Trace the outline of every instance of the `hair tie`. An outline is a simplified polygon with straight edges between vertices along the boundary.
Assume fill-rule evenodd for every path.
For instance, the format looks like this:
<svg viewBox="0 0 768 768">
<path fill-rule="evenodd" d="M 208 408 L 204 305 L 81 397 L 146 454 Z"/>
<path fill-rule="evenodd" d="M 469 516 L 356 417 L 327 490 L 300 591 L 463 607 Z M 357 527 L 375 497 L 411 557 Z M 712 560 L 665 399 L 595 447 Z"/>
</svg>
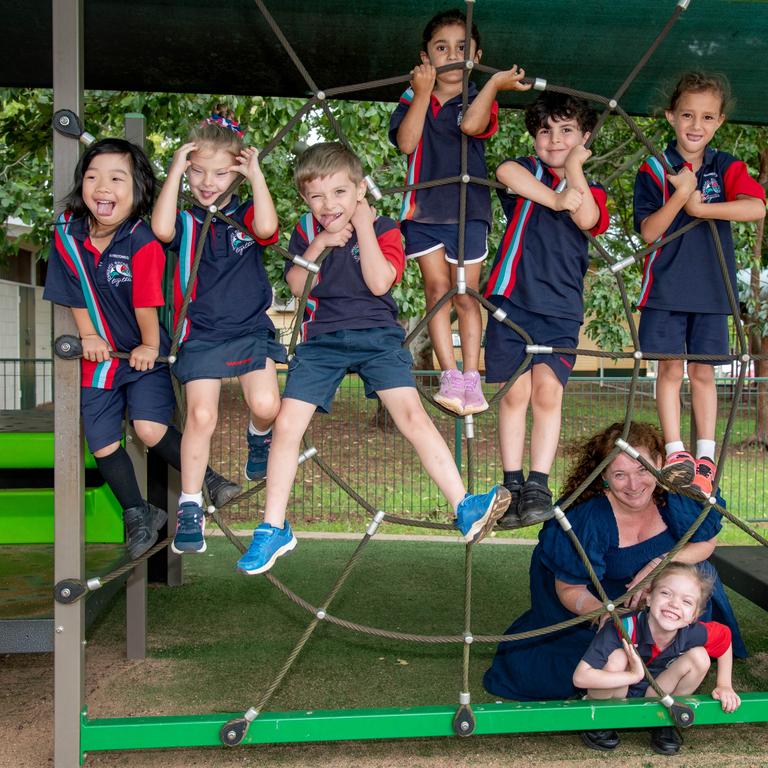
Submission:
<svg viewBox="0 0 768 768">
<path fill-rule="evenodd" d="M 212 114 L 204 120 L 205 124 L 218 125 L 223 128 L 231 131 L 241 138 L 244 136 L 244 132 L 237 121 L 212 112 Z"/>
</svg>

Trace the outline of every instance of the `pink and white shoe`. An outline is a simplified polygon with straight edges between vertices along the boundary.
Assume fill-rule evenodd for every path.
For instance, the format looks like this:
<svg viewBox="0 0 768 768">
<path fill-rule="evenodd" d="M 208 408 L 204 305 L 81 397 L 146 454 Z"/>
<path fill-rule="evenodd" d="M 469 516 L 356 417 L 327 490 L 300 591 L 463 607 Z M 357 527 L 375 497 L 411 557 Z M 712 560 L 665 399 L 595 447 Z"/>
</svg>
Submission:
<svg viewBox="0 0 768 768">
<path fill-rule="evenodd" d="M 445 371 L 441 374 L 439 391 L 434 396 L 434 401 L 458 415 L 464 415 L 465 393 L 465 388 L 464 379 L 462 373 L 456 369 L 450 369 Z"/>
<path fill-rule="evenodd" d="M 481 378 L 478 371 L 463 372 L 464 389 L 464 415 L 480 413 L 488 409 L 489 406 L 483 395 Z"/>
</svg>

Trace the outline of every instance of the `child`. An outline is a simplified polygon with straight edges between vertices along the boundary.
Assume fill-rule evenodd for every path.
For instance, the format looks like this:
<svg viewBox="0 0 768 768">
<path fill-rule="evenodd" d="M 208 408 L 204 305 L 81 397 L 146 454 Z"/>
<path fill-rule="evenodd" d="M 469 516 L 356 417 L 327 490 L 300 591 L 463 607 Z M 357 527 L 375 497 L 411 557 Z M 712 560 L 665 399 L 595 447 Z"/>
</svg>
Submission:
<svg viewBox="0 0 768 768">
<path fill-rule="evenodd" d="M 265 478 L 272 424 L 280 405 L 275 363 L 286 361 L 284 349 L 275 340 L 274 326 L 266 313 L 272 302 L 272 291 L 262 260 L 263 247 L 277 241 L 277 215 L 254 148 L 244 148 L 242 133 L 231 112 L 219 104 L 211 117 L 191 129 L 187 142 L 176 151 L 166 180 L 153 211 L 152 228 L 158 238 L 180 253 L 175 278 L 176 323 L 180 310 L 203 221 L 209 208 L 215 204 L 222 212 L 248 229 L 253 237 L 214 217 L 205 239 L 199 269 L 185 319 L 178 358 L 172 370 L 186 390 L 187 418 L 182 443 L 182 491 L 179 502 L 178 524 L 172 547 L 178 553 L 205 552 L 202 483 L 212 435 L 217 422 L 221 379 L 237 376 L 252 418 L 247 432 L 248 458 L 243 474 L 252 482 Z M 243 202 L 231 194 L 221 199 L 239 173 L 250 181 L 254 200 Z M 185 173 L 197 206 L 176 214 L 177 191 Z"/>
<path fill-rule="evenodd" d="M 650 156 L 640 168 L 635 181 L 634 200 L 635 227 L 648 244 L 669 235 L 697 218 L 715 220 L 733 291 L 737 297 L 736 268 L 730 221 L 753 221 L 765 217 L 765 193 L 760 184 L 749 176 L 745 164 L 728 154 L 707 146 L 725 118 L 724 112 L 730 90 L 724 78 L 689 71 L 677 83 L 665 114 L 677 138 L 667 146 L 664 155 L 676 173 L 668 175 L 657 160 Z M 731 310 L 710 226 L 704 222 L 646 256 L 638 308 L 642 311 L 638 338 L 643 352 L 725 355 L 729 353 L 728 320 Z M 714 362 L 691 362 L 688 366 L 693 410 L 698 437 L 694 457 L 687 451 L 681 438 L 679 396 L 684 369 L 682 360 L 662 360 L 658 362 L 657 407 L 666 446 L 667 459 L 661 471 L 667 482 L 690 483 L 708 497 L 713 493 L 717 393 L 714 377 Z"/>
<path fill-rule="evenodd" d="M 408 156 L 407 184 L 415 184 L 461 174 L 461 140 L 463 67 L 437 73 L 437 67 L 465 61 L 466 17 L 457 9 L 440 12 L 428 22 L 422 37 L 421 63 L 411 71 L 411 87 L 404 92 L 390 122 L 389 140 Z M 417 258 L 424 282 L 426 305 L 428 312 L 457 282 L 460 184 L 455 183 L 406 192 L 403 203 L 401 217 L 407 258 Z M 428 324 L 429 332 L 442 373 L 435 401 L 459 415 L 479 413 L 487 409 L 478 370 L 482 325 L 479 304 L 471 295 L 455 294 L 452 301 L 457 313 L 464 374 L 457 369 L 454 357 L 450 319 L 451 305 L 446 302 Z M 487 235 L 491 220 L 490 193 L 486 186 L 468 184 L 466 192 L 464 255 L 466 286 L 477 290 L 482 264 L 487 254 Z M 487 177 L 483 142 L 497 130 L 497 103 L 489 104 L 487 117 L 467 142 L 467 172 L 473 177 Z M 482 52 L 477 28 L 472 25 L 469 60 L 479 62 Z M 471 104 L 477 93 L 476 87 L 470 82 L 468 98 Z"/>
<path fill-rule="evenodd" d="M 586 180 L 581 166 L 592 153 L 583 146 L 596 122 L 596 113 L 583 100 L 546 91 L 525 110 L 526 127 L 534 140 L 535 155 L 504 161 L 495 174 L 508 190 L 498 192 L 508 223 L 489 277 L 485 296 L 531 336 L 536 345 L 576 348 L 583 316 L 583 279 L 588 267 L 588 242 L 584 232 L 599 235 L 609 226 L 604 188 Z M 505 528 L 533 525 L 551 518 L 552 511 L 548 477 L 557 449 L 560 431 L 562 396 L 576 357 L 571 355 L 537 354 L 499 403 L 499 436 L 505 484 L 513 499 L 499 526 Z M 489 312 L 485 360 L 487 382 L 507 382 L 525 360 L 525 341 Z M 493 96 L 517 75 L 515 69 L 491 77 L 466 117 L 468 122 L 481 123 Z M 527 481 L 522 473 L 527 411 L 530 402 L 533 417 L 530 470 Z M 569 183 L 563 192 L 555 191 L 562 177 Z"/>
<path fill-rule="evenodd" d="M 595 637 L 572 676 L 575 687 L 587 689 L 587 699 L 599 699 L 656 696 L 655 690 L 645 681 L 641 658 L 662 690 L 672 695 L 682 696 L 693 695 L 710 667 L 710 657 L 718 659 L 716 685 L 711 697 L 721 701 L 723 712 L 734 712 L 740 705 L 740 698 L 733 688 L 731 678 L 733 656 L 730 628 L 717 622 L 700 622 L 696 620 L 706 605 L 712 590 L 713 579 L 705 576 L 695 564 L 673 562 L 652 580 L 645 610 L 624 616 L 622 621 L 633 644 L 629 646 L 612 623 L 605 624 Z M 666 755 L 677 754 L 683 741 L 672 726 L 652 729 L 651 745 L 655 752 Z M 612 750 L 620 743 L 617 731 L 586 731 L 581 734 L 583 742 L 593 749 Z"/>
<path fill-rule="evenodd" d="M 126 406 L 138 437 L 170 465 L 179 468 L 180 435 L 172 425 L 175 402 L 167 365 L 154 365 L 159 354 L 168 355 L 170 343 L 167 333 L 159 324 L 156 307 L 164 305 L 162 279 L 165 261 L 164 251 L 140 217 L 148 214 L 154 197 L 155 177 L 150 164 L 141 148 L 124 140 L 111 138 L 96 142 L 85 151 L 76 168 L 73 188 L 66 200 L 66 211 L 56 224 L 43 297 L 71 308 L 83 346 L 81 413 L 86 438 L 100 471 L 123 508 L 127 549 L 134 560 L 153 546 L 168 515 L 145 501 L 141 495 L 131 460 L 121 444 Z M 210 470 L 206 477 L 217 504 L 223 504 L 241 489 Z M 110 357 L 112 349 L 132 353 L 128 361 Z"/>
<path fill-rule="evenodd" d="M 491 527 L 506 506 L 508 493 L 496 487 L 486 494 L 473 496 L 466 493 L 452 454 L 422 407 L 411 373 L 412 357 L 402 346 L 405 334 L 397 322 L 397 309 L 389 289 L 402 276 L 404 257 L 398 225 L 387 217 L 378 217 L 365 200 L 366 187 L 359 158 L 339 143 L 316 144 L 299 156 L 295 171 L 296 185 L 311 212 L 302 216 L 291 237 L 288 251 L 313 262 L 328 248 L 333 249 L 323 261 L 308 300 L 302 328 L 302 339 L 290 364 L 268 466 L 264 523 L 256 529 L 249 549 L 238 562 L 238 568 L 249 575 L 267 571 L 278 557 L 295 548 L 297 542 L 284 516 L 296 472 L 300 441 L 316 409 L 328 413 L 334 394 L 347 371 L 357 372 L 364 381 L 367 397 L 379 397 L 403 434 L 413 445 L 426 469 L 456 512 L 456 524 L 468 542 L 478 541 Z M 288 264 L 285 277 L 294 295 L 302 295 L 307 273 L 304 269 Z"/>
</svg>

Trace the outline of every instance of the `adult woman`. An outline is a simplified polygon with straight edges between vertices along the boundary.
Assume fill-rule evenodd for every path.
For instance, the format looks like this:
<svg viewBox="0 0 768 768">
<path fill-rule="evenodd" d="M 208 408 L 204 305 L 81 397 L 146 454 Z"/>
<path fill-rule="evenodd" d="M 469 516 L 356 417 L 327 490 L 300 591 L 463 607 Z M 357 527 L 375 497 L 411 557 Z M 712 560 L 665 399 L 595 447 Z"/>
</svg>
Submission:
<svg viewBox="0 0 768 768">
<path fill-rule="evenodd" d="M 615 599 L 657 567 L 663 557 L 685 533 L 701 511 L 701 505 L 686 497 L 660 492 L 652 474 L 625 453 L 619 454 L 580 496 L 577 503 L 567 511 L 568 518 L 609 598 Z M 500 643 L 490 669 L 485 674 L 484 685 L 491 694 L 517 700 L 565 699 L 577 692 L 572 684 L 572 673 L 593 637 L 597 626 L 586 623 L 524 641 Z M 591 586 L 588 573 L 571 542 L 554 519 L 544 525 L 531 560 L 530 575 L 531 608 L 507 629 L 507 634 L 533 630 L 588 613 L 601 605 Z M 591 438 L 579 449 L 575 464 L 564 486 L 563 497 L 568 497 L 609 453 L 622 433 L 622 424 L 616 423 Z M 714 510 L 709 513 L 686 545 L 674 556 L 677 561 L 702 564 L 704 568 L 714 570 L 706 560 L 712 552 L 721 526 L 720 517 Z M 701 620 L 719 620 L 732 628 L 734 655 L 743 658 L 747 653 L 722 583 L 717 577 L 713 596 Z M 627 441 L 654 466 L 661 467 L 664 454 L 663 438 L 657 429 L 649 424 L 632 422 Z M 644 596 L 638 593 L 632 603 L 637 604 Z"/>
</svg>

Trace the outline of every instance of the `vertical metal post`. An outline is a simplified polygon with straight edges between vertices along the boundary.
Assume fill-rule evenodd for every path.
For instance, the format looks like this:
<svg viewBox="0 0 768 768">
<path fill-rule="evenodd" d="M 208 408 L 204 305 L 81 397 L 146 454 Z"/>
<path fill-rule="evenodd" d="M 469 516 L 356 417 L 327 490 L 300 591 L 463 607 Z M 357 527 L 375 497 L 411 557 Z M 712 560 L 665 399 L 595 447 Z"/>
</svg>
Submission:
<svg viewBox="0 0 768 768">
<path fill-rule="evenodd" d="M 147 562 L 145 559 L 132 570 L 126 584 L 126 654 L 129 659 L 145 658 L 146 652 L 147 602 Z M 126 450 L 132 461 L 134 469 L 143 498 L 147 499 L 147 469 L 146 448 L 136 435 L 131 426 L 126 429 Z M 144 118 L 142 114 L 131 113 L 124 116 L 124 131 L 126 139 L 139 146 L 144 147 L 145 133 Z"/>
<path fill-rule="evenodd" d="M 54 580 L 84 577 L 84 472 L 83 445 L 80 415 L 80 365 L 56 358 L 54 364 L 56 394 L 55 423 L 55 509 Z M 54 768 L 76 768 L 80 762 L 80 715 L 84 705 L 84 600 L 67 605 L 54 602 Z M 79 115 L 82 109 L 83 63 L 83 0 L 60 0 L 52 5 L 54 110 L 69 108 Z M 79 144 L 70 138 L 53 133 L 54 198 L 57 202 L 63 198 L 71 185 L 79 154 Z M 71 311 L 57 304 L 53 311 L 55 335 L 77 333 Z"/>
</svg>

